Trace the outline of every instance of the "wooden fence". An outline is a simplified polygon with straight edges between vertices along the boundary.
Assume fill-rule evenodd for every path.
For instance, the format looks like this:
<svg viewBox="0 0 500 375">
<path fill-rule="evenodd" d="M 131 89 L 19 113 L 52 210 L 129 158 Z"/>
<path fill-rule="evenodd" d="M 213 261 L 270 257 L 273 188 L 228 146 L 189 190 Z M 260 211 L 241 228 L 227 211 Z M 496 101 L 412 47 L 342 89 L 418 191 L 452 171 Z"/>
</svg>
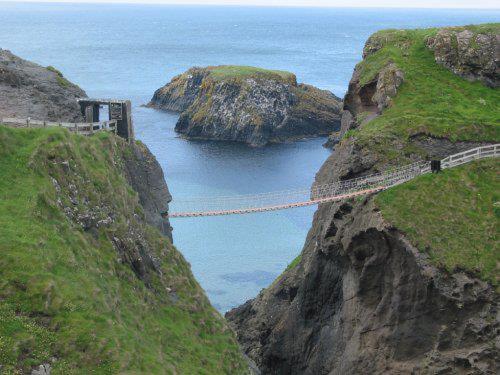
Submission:
<svg viewBox="0 0 500 375">
<path fill-rule="evenodd" d="M 90 135 L 100 131 L 107 131 L 117 133 L 117 120 L 104 121 L 91 123 L 81 123 L 59 122 L 35 120 L 28 118 L 24 119 L 18 118 L 4 118 L 0 120 L 0 124 L 12 127 L 37 128 L 58 127 L 65 128 L 78 134 L 86 135 Z"/>
</svg>

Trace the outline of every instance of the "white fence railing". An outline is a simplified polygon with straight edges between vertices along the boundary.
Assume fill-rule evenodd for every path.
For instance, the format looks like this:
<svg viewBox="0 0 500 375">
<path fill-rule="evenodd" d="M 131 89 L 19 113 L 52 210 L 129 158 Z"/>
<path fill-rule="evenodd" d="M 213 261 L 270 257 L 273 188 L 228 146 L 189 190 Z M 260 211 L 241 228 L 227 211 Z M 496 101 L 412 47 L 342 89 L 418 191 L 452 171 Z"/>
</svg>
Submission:
<svg viewBox="0 0 500 375">
<path fill-rule="evenodd" d="M 479 147 L 449 156 L 446 158 L 441 160 L 441 167 L 444 169 L 460 165 L 474 160 L 491 157 L 496 157 L 500 156 L 500 144 L 493 144 L 495 145 L 483 146 Z"/>
<path fill-rule="evenodd" d="M 169 216 L 175 217 L 208 216 L 257 212 L 303 206 L 352 197 L 382 190 L 401 184 L 418 176 L 431 172 L 431 161 L 420 161 L 411 164 L 383 172 L 357 178 L 335 182 L 323 185 L 314 184 L 311 188 L 307 188 L 248 195 L 239 195 L 220 197 L 203 197 L 185 200 L 173 200 L 171 207 L 175 209 Z M 479 147 L 449 156 L 441 161 L 441 168 L 446 169 L 478 159 L 500 156 L 500 144 Z"/>
<path fill-rule="evenodd" d="M 90 135 L 96 132 L 103 131 L 107 131 L 116 133 L 117 129 L 117 122 L 116 120 L 88 123 L 83 122 L 81 123 L 59 122 L 35 120 L 28 118 L 24 119 L 18 118 L 4 118 L 0 120 L 0 124 L 12 127 L 38 128 L 55 127 L 62 127 L 79 134 L 86 135 Z"/>
</svg>

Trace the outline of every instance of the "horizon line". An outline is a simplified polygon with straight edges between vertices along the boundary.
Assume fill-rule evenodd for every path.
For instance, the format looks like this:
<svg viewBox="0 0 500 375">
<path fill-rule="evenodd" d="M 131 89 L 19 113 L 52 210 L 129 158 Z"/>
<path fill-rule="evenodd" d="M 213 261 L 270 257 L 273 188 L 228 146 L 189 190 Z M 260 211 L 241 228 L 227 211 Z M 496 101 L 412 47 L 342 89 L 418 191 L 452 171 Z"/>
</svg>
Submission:
<svg viewBox="0 0 500 375">
<path fill-rule="evenodd" d="M 91 4 L 114 5 L 126 4 L 131 5 L 158 5 L 184 7 L 198 6 L 211 7 L 242 7 L 265 8 L 314 8 L 318 9 L 322 8 L 327 9 L 364 9 L 427 9 L 431 10 L 435 9 L 448 10 L 500 10 L 500 8 L 488 7 L 456 6 L 458 7 L 442 6 L 429 7 L 423 6 L 408 6 L 376 5 L 335 5 L 313 4 L 308 5 L 302 4 L 289 4 L 285 5 L 269 4 L 242 4 L 222 3 L 215 1 L 204 3 L 194 0 L 183 4 L 181 3 L 156 0 L 136 1 L 138 0 L 121 0 L 111 1 L 107 0 L 103 1 L 97 0 L 19 0 L 0 0 L 0 3 L 25 3 L 48 4 Z"/>
</svg>

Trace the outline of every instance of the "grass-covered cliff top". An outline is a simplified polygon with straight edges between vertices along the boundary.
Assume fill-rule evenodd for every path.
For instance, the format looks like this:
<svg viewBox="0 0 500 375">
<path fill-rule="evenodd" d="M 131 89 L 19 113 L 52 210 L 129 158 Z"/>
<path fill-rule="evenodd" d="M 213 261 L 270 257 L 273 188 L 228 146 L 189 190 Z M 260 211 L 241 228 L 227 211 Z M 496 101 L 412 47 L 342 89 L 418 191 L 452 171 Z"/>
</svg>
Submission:
<svg viewBox="0 0 500 375">
<path fill-rule="evenodd" d="M 363 124 L 357 129 L 349 131 L 346 137 L 377 157 L 384 170 L 388 164 L 405 164 L 409 162 L 406 158 L 417 155 L 428 157 L 411 138 L 420 134 L 446 138 L 452 141 L 471 141 L 500 142 L 500 90 L 488 87 L 480 82 L 470 82 L 435 62 L 434 52 L 426 46 L 428 38 L 436 35 L 440 29 L 421 29 L 417 30 L 391 30 L 381 31 L 371 36 L 365 49 L 366 57 L 357 67 L 361 84 L 366 84 L 374 79 L 380 70 L 391 62 L 404 72 L 404 80 L 390 106 L 374 119 Z M 477 162 L 445 171 L 437 175 L 427 175 L 379 194 L 376 199 L 385 218 L 396 227 L 406 233 L 410 240 L 422 251 L 428 253 L 432 262 L 449 270 L 460 268 L 473 272 L 498 287 L 500 256 L 497 245 L 499 224 L 498 159 Z M 500 33 L 500 23 L 450 28 L 451 31 L 469 30 L 475 33 Z"/>
<path fill-rule="evenodd" d="M 462 269 L 472 271 L 498 287 L 500 283 L 500 254 L 498 243 L 500 220 L 499 161 L 495 159 L 487 159 L 445 170 L 438 174 L 428 174 L 378 194 L 376 201 L 384 217 L 405 233 L 414 245 L 422 252 L 428 253 L 432 262 L 449 270 Z"/>
<path fill-rule="evenodd" d="M 382 68 L 392 62 L 404 72 L 404 81 L 393 100 L 393 106 L 384 110 L 382 115 L 364 125 L 361 129 L 349 132 L 348 137 L 355 136 L 360 144 L 365 144 L 384 158 L 400 157 L 403 152 L 411 153 L 416 150 L 404 148 L 411 136 L 419 134 L 426 134 L 438 137 L 445 137 L 453 140 L 500 141 L 500 90 L 487 87 L 479 82 L 469 82 L 435 62 L 433 52 L 426 46 L 427 38 L 436 34 L 440 29 L 421 29 L 417 30 L 391 30 L 381 31 L 371 36 L 368 43 L 381 48 L 367 56 L 357 67 L 360 74 L 360 83 L 365 84 L 374 78 Z M 456 30 L 469 29 L 476 33 L 483 32 L 500 32 L 500 23 L 455 28 Z M 392 145 L 395 139 L 403 145 L 397 152 Z"/>
<path fill-rule="evenodd" d="M 289 83 L 296 83 L 296 78 L 294 74 L 289 72 L 278 70 L 270 70 L 256 67 L 246 66 L 223 65 L 221 66 L 214 66 L 206 68 L 210 71 L 210 77 L 216 80 L 235 79 L 244 79 L 253 77 L 258 78 L 263 78 L 277 80 Z"/>
<path fill-rule="evenodd" d="M 192 275 L 188 264 L 170 242 L 155 229 L 145 224 L 137 195 L 127 183 L 121 171 L 124 158 L 132 150 L 124 141 L 110 134 L 97 134 L 91 137 L 76 136 L 62 129 L 11 129 L 0 125 L 0 362 L 2 374 L 30 373 L 31 369 L 45 363 L 52 364 L 52 374 L 162 373 L 197 374 L 243 373 L 245 365 L 233 336 L 218 313 L 212 308 Z M 128 250 L 149 251 L 155 257 L 156 266 L 150 267 L 148 284 L 136 275 L 142 264 L 130 260 Z M 87 213 L 90 207 L 92 216 L 104 218 L 97 228 L 86 230 L 68 217 L 71 212 Z M 90 219 L 76 215 L 76 221 Z"/>
</svg>

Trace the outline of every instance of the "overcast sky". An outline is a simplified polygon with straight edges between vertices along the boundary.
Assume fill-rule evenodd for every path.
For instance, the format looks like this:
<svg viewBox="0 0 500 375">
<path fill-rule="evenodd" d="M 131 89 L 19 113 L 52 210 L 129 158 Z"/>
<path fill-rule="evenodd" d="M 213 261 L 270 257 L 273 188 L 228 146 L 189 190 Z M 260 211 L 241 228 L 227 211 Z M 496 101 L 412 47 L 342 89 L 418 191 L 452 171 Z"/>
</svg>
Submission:
<svg viewBox="0 0 500 375">
<path fill-rule="evenodd" d="M 115 3 L 151 3 L 174 4 L 197 4 L 242 5 L 281 6 L 305 6 L 340 7 L 404 7 L 427 8 L 496 8 L 500 8 L 500 0 L 413 0 L 312 0 L 8 0 L 6 1 L 41 2 L 70 2 Z"/>
</svg>

